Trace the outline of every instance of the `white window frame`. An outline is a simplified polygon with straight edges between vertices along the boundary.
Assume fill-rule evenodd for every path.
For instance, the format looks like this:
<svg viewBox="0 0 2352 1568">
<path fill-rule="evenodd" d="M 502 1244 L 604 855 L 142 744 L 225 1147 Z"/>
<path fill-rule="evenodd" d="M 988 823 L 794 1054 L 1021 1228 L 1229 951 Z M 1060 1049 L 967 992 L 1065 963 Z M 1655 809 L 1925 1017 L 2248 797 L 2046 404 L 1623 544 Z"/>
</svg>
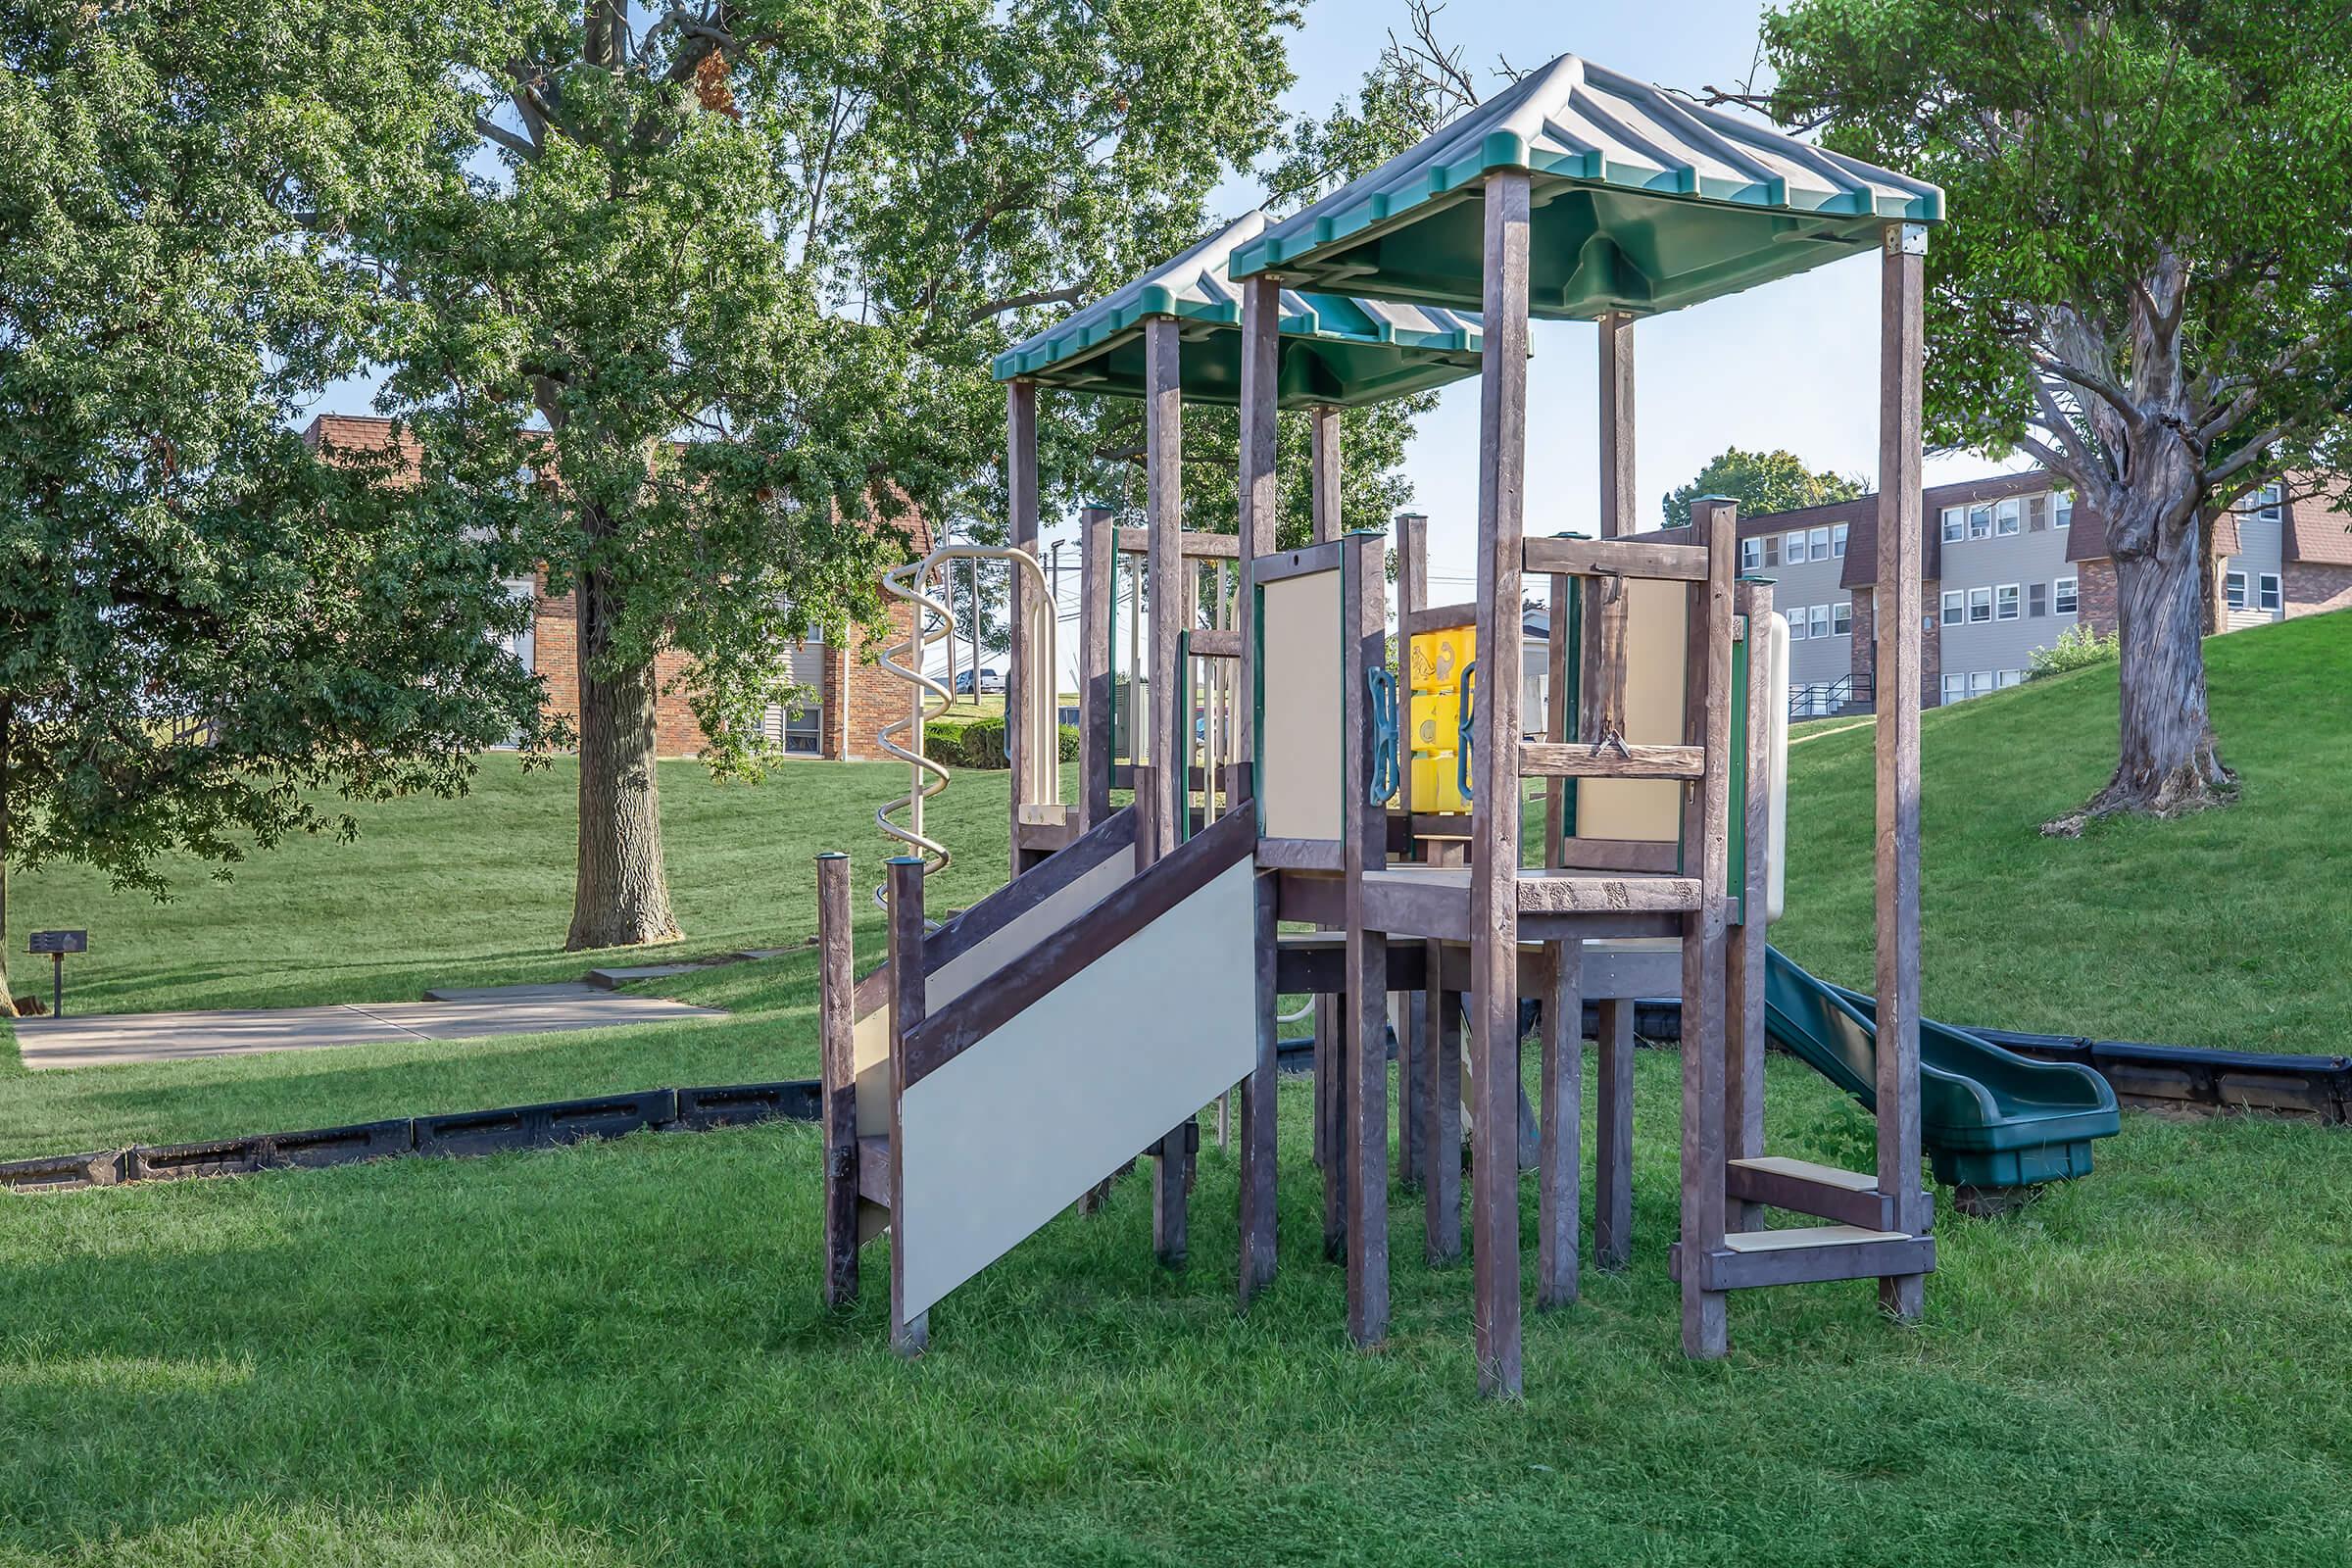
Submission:
<svg viewBox="0 0 2352 1568">
<path fill-rule="evenodd" d="M 2008 689 L 2023 684 L 2024 674 L 2023 669 L 2004 669 L 1997 672 L 1996 689 Z"/>
<path fill-rule="evenodd" d="M 2049 613 L 2050 585 L 2037 581 L 2026 585 L 2027 603 L 2026 611 L 2027 618 L 2045 618 Z"/>
<path fill-rule="evenodd" d="M 1944 590 L 1940 597 L 1941 616 L 1940 625 L 1949 626 L 1964 624 L 1966 619 L 1966 594 L 1960 590 Z"/>
<path fill-rule="evenodd" d="M 1987 586 L 1968 589 L 1968 624 L 1986 624 L 1993 620 L 1992 600 L 1992 587 Z"/>
<path fill-rule="evenodd" d="M 2005 584 L 1995 587 L 1995 620 L 2000 621 L 2015 621 L 2022 617 L 2022 590 L 2019 584 Z"/>
<path fill-rule="evenodd" d="M 1831 528 L 1832 554 L 1833 559 L 1842 559 L 1846 555 L 1850 525 L 1843 523 L 1837 523 Z"/>
<path fill-rule="evenodd" d="M 1832 634 L 1838 636 L 1851 635 L 1851 601 L 1836 603 L 1832 608 Z"/>
<path fill-rule="evenodd" d="M 1809 616 L 1811 625 L 1810 636 L 1815 639 L 1824 639 L 1832 635 L 1831 626 L 1831 607 L 1825 604 L 1809 607 Z"/>
<path fill-rule="evenodd" d="M 1810 529 L 1808 541 L 1809 559 L 1816 562 L 1831 560 L 1831 530 L 1825 525 Z"/>
<path fill-rule="evenodd" d="M 1958 542 L 1966 537 L 1967 508 L 1960 506 L 1943 507 L 1941 514 L 1942 541 L 1946 543 Z"/>
<path fill-rule="evenodd" d="M 1763 541 L 1760 535 L 1742 540 L 1740 544 L 1740 562 L 1742 570 L 1752 572 L 1760 569 L 1763 564 Z"/>
<path fill-rule="evenodd" d="M 1781 537 L 1778 533 L 1764 536 L 1764 564 L 1767 569 L 1779 566 L 1782 563 L 1780 549 Z"/>
<path fill-rule="evenodd" d="M 1965 676 L 1957 673 L 1946 673 L 1941 678 L 1941 692 L 1943 705 L 1949 706 L 1965 700 L 1967 693 Z"/>
<path fill-rule="evenodd" d="M 2018 535 L 2022 528 L 2021 505 L 2018 499 L 2010 498 L 1995 503 L 1995 534 L 2005 537 Z"/>
<path fill-rule="evenodd" d="M 1968 687 L 1971 699 L 1990 694 L 1994 689 L 1994 672 L 1987 670 L 1978 670 L 1968 672 Z"/>
<path fill-rule="evenodd" d="M 2225 584 L 2225 597 L 2228 608 L 2232 611 L 2242 611 L 2249 608 L 2248 588 L 2249 582 L 2248 574 L 2242 570 L 2232 570 L 2226 573 Z"/>
<path fill-rule="evenodd" d="M 2256 494 L 2255 514 L 2260 520 L 2274 522 L 2282 520 L 2282 487 L 2276 483 L 2263 486 Z"/>
<path fill-rule="evenodd" d="M 2258 573 L 2256 609 L 2266 612 L 2278 612 L 2282 610 L 2282 582 L 2281 573 Z"/>
<path fill-rule="evenodd" d="M 1789 530 L 1784 537 L 1783 560 L 1789 564 L 1800 564 L 1808 563 L 1807 536 L 1805 529 Z"/>
<path fill-rule="evenodd" d="M 2071 527 L 2071 519 L 2074 507 L 2074 498 L 2070 490 L 2056 490 L 2051 493 L 2051 526 L 2055 529 L 2065 529 Z"/>
<path fill-rule="evenodd" d="M 1788 634 L 1790 642 L 1806 640 L 1807 636 L 1808 614 L 1805 607 L 1793 607 L 1787 612 Z"/>
<path fill-rule="evenodd" d="M 2069 576 L 2054 579 L 2051 589 L 2052 613 L 2062 615 L 2080 613 L 2079 589 L 2079 577 Z"/>
<path fill-rule="evenodd" d="M 1993 526 L 1993 509 L 1989 503 L 1972 505 L 1968 510 L 1968 537 L 1973 540 L 1992 537 Z"/>
</svg>

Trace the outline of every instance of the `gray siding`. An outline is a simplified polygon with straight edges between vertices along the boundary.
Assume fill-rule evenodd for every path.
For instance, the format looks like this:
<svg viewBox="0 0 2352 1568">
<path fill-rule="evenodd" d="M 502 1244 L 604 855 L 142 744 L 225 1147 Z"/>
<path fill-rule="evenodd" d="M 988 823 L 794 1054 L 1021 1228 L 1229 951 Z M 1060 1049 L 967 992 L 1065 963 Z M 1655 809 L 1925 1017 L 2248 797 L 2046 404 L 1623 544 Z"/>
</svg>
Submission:
<svg viewBox="0 0 2352 1568">
<path fill-rule="evenodd" d="M 2223 612 L 2229 630 L 2283 617 L 2283 577 L 2282 566 L 2283 531 L 2282 514 L 2274 503 L 2274 514 L 2265 518 L 2259 500 L 2250 500 L 2238 516 L 2239 552 L 2226 559 L 2225 572 L 2241 572 L 2244 577 L 2243 610 L 2230 611 L 2225 601 Z M 2264 575 L 2279 578 L 2278 610 L 2262 610 L 2260 592 Z"/>
<path fill-rule="evenodd" d="M 1844 606 L 1850 618 L 1850 592 L 1839 585 L 1844 562 L 1838 554 L 1821 561 L 1810 560 L 1811 540 L 1807 540 L 1807 561 L 1790 564 L 1788 540 L 1806 536 L 1806 530 L 1790 530 L 1743 542 L 1743 549 L 1770 541 L 1771 551 L 1749 550 L 1743 556 L 1743 569 L 1774 579 L 1774 608 L 1789 621 L 1791 630 L 1789 682 L 1792 692 L 1809 685 L 1827 685 L 1847 675 L 1852 667 L 1850 635 L 1812 636 L 1810 611 L 1818 606 L 1829 610 L 1829 626 L 1836 627 L 1836 607 Z M 1799 615 L 1807 616 L 1804 626 L 1799 626 Z M 1761 562 L 1749 564 L 1760 554 Z"/>
<path fill-rule="evenodd" d="M 1942 540 L 1941 549 L 1943 575 L 1932 604 L 1940 625 L 1940 667 L 1950 690 L 1950 677 L 1985 676 L 1996 690 L 2004 673 L 2026 670 L 2033 651 L 2053 645 L 2062 632 L 2078 623 L 2079 614 L 2057 611 L 2057 583 L 2080 576 L 2078 567 L 2065 560 L 2070 530 L 2049 526 L 2036 530 L 2030 526 L 2036 515 L 2048 515 L 2047 497 L 2018 497 L 2019 532 Z M 1973 620 L 1972 596 L 1989 591 L 1990 620 Z M 1956 625 L 1944 619 L 1945 595 L 1960 594 L 1961 618 Z M 2014 618 L 2002 619 L 2003 588 L 2016 588 Z M 1942 508 L 1929 515 L 1928 526 L 1943 529 Z"/>
</svg>

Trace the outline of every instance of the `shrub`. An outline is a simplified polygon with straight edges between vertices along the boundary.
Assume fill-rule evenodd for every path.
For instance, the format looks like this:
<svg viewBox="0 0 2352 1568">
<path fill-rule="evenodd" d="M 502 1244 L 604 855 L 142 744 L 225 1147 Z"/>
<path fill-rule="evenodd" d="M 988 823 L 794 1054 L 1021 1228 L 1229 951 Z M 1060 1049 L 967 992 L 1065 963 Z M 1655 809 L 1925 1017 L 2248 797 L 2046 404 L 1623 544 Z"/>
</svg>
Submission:
<svg viewBox="0 0 2352 1568">
<path fill-rule="evenodd" d="M 1078 726 L 1063 724 L 1058 727 L 1058 760 L 1063 762 L 1075 761 L 1079 759 L 1081 751 L 1081 732 Z"/>
<path fill-rule="evenodd" d="M 1004 718 L 995 716 L 934 720 L 925 727 L 925 754 L 952 769 L 1002 770 L 1007 766 Z M 1078 726 L 1058 725 L 1058 757 L 1064 762 L 1078 760 L 1081 744 Z"/>
<path fill-rule="evenodd" d="M 2030 681 L 2120 660 L 2120 633 L 2101 639 L 2091 627 L 2078 624 L 2065 630 L 2053 646 L 2033 651 L 2029 657 L 2029 667 L 2024 678 Z"/>
</svg>

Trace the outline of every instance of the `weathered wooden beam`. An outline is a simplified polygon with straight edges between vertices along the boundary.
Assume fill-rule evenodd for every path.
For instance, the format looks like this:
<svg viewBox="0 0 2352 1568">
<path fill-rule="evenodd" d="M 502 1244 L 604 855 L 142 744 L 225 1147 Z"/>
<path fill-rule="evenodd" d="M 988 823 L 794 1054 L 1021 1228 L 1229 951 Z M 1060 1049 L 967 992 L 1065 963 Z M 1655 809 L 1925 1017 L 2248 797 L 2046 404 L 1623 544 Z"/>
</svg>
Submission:
<svg viewBox="0 0 2352 1568">
<path fill-rule="evenodd" d="M 1731 638 L 1737 527 L 1735 505 L 1721 499 L 1703 499 L 1693 504 L 1693 532 L 1705 542 L 1710 574 L 1690 593 L 1686 661 L 1685 742 L 1704 749 L 1707 769 L 1697 788 L 1686 792 L 1682 838 L 1698 889 L 1698 906 L 1685 918 L 1683 945 L 1683 1095 L 1681 1249 L 1685 1257 L 1708 1256 L 1722 1250 L 1727 1228 L 1725 1105 L 1726 978 L 1724 973 L 1728 853 Z M 1717 1358 L 1729 1352 L 1725 1296 L 1694 1273 L 1682 1281 L 1684 1349 L 1691 1358 Z"/>
<path fill-rule="evenodd" d="M 1081 779 L 1078 795 L 1080 826 L 1087 830 L 1108 817 L 1115 690 L 1111 663 L 1112 601 L 1117 590 L 1115 561 L 1111 547 L 1111 514 L 1105 509 L 1090 506 L 1080 512 L 1081 588 L 1079 680 L 1081 699 Z"/>
<path fill-rule="evenodd" d="M 1024 717 L 1038 699 L 1038 672 L 1029 668 L 1033 658 L 1043 661 L 1044 651 L 1030 648 L 1028 621 L 1036 592 L 1017 561 L 1009 572 L 1007 671 L 1004 731 L 1013 820 L 1009 848 L 1009 875 L 1016 877 L 1044 856 L 1024 847 L 1018 831 L 1033 760 L 1028 755 L 1033 726 Z M 1007 384 L 1007 464 L 1008 534 L 1010 544 L 1034 556 L 1039 550 L 1039 460 L 1037 436 L 1037 382 L 1016 378 Z M 1043 670 L 1046 702 L 1052 706 L 1057 695 L 1058 671 Z"/>
<path fill-rule="evenodd" d="M 1473 1184 L 1474 1315 L 1479 1388 L 1490 1396 L 1518 1397 L 1522 1389 L 1517 1155 L 1518 1046 L 1516 980 L 1520 807 L 1510 749 L 1520 741 L 1521 578 L 1523 559 L 1529 284 L 1530 178 L 1520 171 L 1490 173 L 1483 190 L 1484 252 L 1480 499 L 1477 543 L 1477 633 L 1480 663 L 1491 674 L 1478 691 L 1473 763 L 1471 1043 L 1475 1063 Z"/>
<path fill-rule="evenodd" d="M 820 1006 L 820 1109 L 824 1153 L 823 1243 L 826 1260 L 823 1299 L 829 1308 L 853 1304 L 858 1294 L 858 1181 L 854 1027 L 854 977 L 849 856 L 836 851 L 817 857 Z"/>
<path fill-rule="evenodd" d="M 1242 647 L 1241 634 L 1237 629 L 1195 627 L 1188 632 L 1187 647 L 1190 657 L 1240 659 Z"/>
<path fill-rule="evenodd" d="M 1238 540 L 1231 535 L 1186 530 L 1178 534 L 1178 553 L 1185 560 L 1194 561 L 1238 559 L 1239 553 Z M 1150 526 L 1127 525 L 1116 529 L 1116 548 L 1120 554 L 1150 556 L 1153 529 Z"/>
<path fill-rule="evenodd" d="M 1434 1085 L 1432 1055 L 1435 1047 L 1421 994 L 1403 991 L 1396 999 L 1396 1032 L 1399 1041 L 1397 1133 L 1397 1167 L 1407 1189 L 1419 1188 L 1426 1180 L 1427 1102 Z M 1403 786 L 1396 806 L 1410 812 L 1410 762 L 1411 655 L 1407 622 L 1428 602 L 1428 518 L 1419 513 L 1399 513 L 1395 523 L 1398 634 L 1396 662 L 1399 671 L 1397 760 Z M 1398 816 L 1391 811 L 1392 850 Z M 1405 951 L 1421 951 L 1408 944 Z"/>
<path fill-rule="evenodd" d="M 1150 731 L 1142 757 L 1152 764 L 1154 799 L 1152 855 L 1154 858 L 1174 848 L 1185 790 L 1190 734 L 1178 711 L 1182 675 L 1177 642 L 1185 624 L 1179 608 L 1189 603 L 1180 549 L 1182 524 L 1180 344 L 1178 322 L 1173 317 L 1151 317 L 1145 322 L 1148 513 L 1150 520 Z"/>
<path fill-rule="evenodd" d="M 1694 1288 L 1717 1296 L 1726 1291 L 1876 1277 L 1920 1277 L 1935 1264 L 1933 1238 L 1867 1234 L 1858 1236 L 1838 1235 L 1811 1245 L 1775 1245 L 1753 1252 L 1728 1249 L 1697 1256 L 1679 1245 L 1669 1256 L 1669 1273 L 1689 1291 Z M 1733 1239 L 1737 1242 L 1772 1241 L 1777 1244 L 1848 1228 L 1828 1227 L 1811 1230 L 1784 1230 L 1754 1233 Z"/>
<path fill-rule="evenodd" d="M 1387 810 L 1370 803 L 1374 725 L 1369 693 L 1369 673 L 1386 665 L 1385 537 L 1373 534 L 1349 534 L 1342 587 L 1344 871 L 1348 902 L 1345 1045 L 1348 1094 L 1346 1114 L 1348 1317 L 1350 1337 L 1359 1348 L 1383 1342 L 1389 1323 L 1388 936 L 1366 922 L 1363 896 L 1365 874 L 1386 864 Z"/>
<path fill-rule="evenodd" d="M 904 1097 L 909 1081 L 909 1040 L 925 1018 L 927 979 L 921 954 L 924 929 L 924 863 L 920 857 L 895 857 L 888 861 L 889 958 L 893 984 L 890 1022 L 891 1086 L 889 1127 L 891 1153 L 890 1191 L 893 1198 L 890 1336 L 891 1349 L 903 1356 L 918 1356 L 927 1347 L 927 1311 L 910 1316 L 904 1310 L 906 1227 L 897 1198 L 905 1192 L 904 1171 L 905 1151 Z"/>
<path fill-rule="evenodd" d="M 1634 1121 L 1634 1004 L 1629 999 L 1607 999 L 1598 1003 L 1595 1138 L 1595 1200 L 1593 1222 L 1593 1246 L 1596 1268 L 1611 1270 L 1626 1268 L 1631 1256 L 1632 1217 L 1632 1144 Z"/>
<path fill-rule="evenodd" d="M 1451 630 L 1475 625 L 1477 607 L 1474 603 L 1464 603 L 1419 608 L 1400 613 L 1400 635 L 1408 638 L 1423 633 Z"/>
<path fill-rule="evenodd" d="M 1592 540 L 1540 537 L 1523 541 L 1523 570 L 1532 575 L 1563 574 L 1586 576 L 1610 576 L 1690 582 L 1703 580 L 1707 568 L 1704 551 L 1692 546 L 1649 543 L 1624 539 Z"/>
<path fill-rule="evenodd" d="M 1517 881 L 1517 909 L 1522 913 L 1615 915 L 1684 912 L 1697 907 L 1703 893 L 1699 879 L 1688 876 L 1594 874 L 1573 871 L 1527 871 Z"/>
<path fill-rule="evenodd" d="M 1922 408 L 1925 227 L 1891 222 L 1883 231 L 1877 650 L 1876 886 L 1877 1103 L 1879 1186 L 1896 1197 L 1903 1231 L 1924 1235 L 1930 1216 L 1918 1200 L 1921 1157 L 1919 1029 L 1920 1009 L 1920 730 L 1923 591 Z M 1881 1304 L 1900 1319 L 1917 1320 L 1924 1312 L 1924 1274 L 1890 1269 L 1880 1278 Z"/>
<path fill-rule="evenodd" d="M 1520 747 L 1518 771 L 1522 777 L 1678 780 L 1698 778 L 1703 770 L 1703 758 L 1690 747 L 1625 743 L 1595 747 L 1583 743 L 1522 742 Z"/>
<path fill-rule="evenodd" d="M 1582 942 L 1546 943 L 1547 970 L 1540 1073 L 1539 1225 L 1537 1305 L 1540 1311 L 1571 1304 L 1578 1298 L 1582 1088 Z"/>
<path fill-rule="evenodd" d="M 1277 454 L 1277 366 L 1280 285 L 1272 277 L 1256 276 L 1242 282 L 1242 355 L 1238 496 L 1236 638 L 1241 665 L 1235 689 L 1246 703 L 1256 688 L 1254 564 L 1275 549 L 1279 505 Z M 1274 1279 L 1277 1269 L 1277 1054 L 1279 877 L 1264 873 L 1256 881 L 1256 1052 L 1250 1075 L 1243 1082 L 1240 1111 L 1240 1300 L 1245 1307 Z M 1240 815 L 1252 814 L 1254 725 L 1247 711 L 1237 729 L 1239 761 L 1228 796 Z"/>
<path fill-rule="evenodd" d="M 1425 1114 L 1425 1259 L 1432 1267 L 1457 1262 L 1461 1252 L 1461 1110 L 1462 993 L 1444 989 L 1432 972 L 1423 994 L 1423 1033 L 1432 1043 L 1432 1088 Z M 1428 965 L 1433 972 L 1440 966 L 1439 943 L 1425 944 Z"/>
</svg>

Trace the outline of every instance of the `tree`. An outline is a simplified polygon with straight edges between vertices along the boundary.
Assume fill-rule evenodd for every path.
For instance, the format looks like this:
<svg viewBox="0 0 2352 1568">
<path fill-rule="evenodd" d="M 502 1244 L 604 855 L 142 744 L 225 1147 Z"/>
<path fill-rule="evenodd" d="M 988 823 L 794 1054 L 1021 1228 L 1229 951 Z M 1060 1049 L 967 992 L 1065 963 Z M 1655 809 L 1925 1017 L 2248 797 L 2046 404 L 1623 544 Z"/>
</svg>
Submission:
<svg viewBox="0 0 2352 1568">
<path fill-rule="evenodd" d="M 2110 782 L 2058 831 L 2079 830 L 2083 815 L 2185 810 L 2226 798 L 2235 781 L 2217 754 L 2203 675 L 2200 600 L 2211 514 L 2258 485 L 2339 456 L 2352 368 L 2352 232 L 2339 218 L 2352 204 L 2352 13 L 2256 0 L 2093 0 L 1955 7 L 1927 0 L 1802 0 L 1764 22 L 1764 50 L 1780 78 L 1761 102 L 1785 124 L 1821 126 L 1828 146 L 1936 180 L 1948 189 L 1950 221 L 1936 228 L 1929 250 L 1928 436 L 1940 444 L 2024 451 L 2072 484 L 2080 502 L 2104 520 L 2117 577 L 2122 651 L 2120 759 Z"/>
<path fill-rule="evenodd" d="M 1825 470 L 1809 471 L 1799 458 L 1782 449 L 1763 454 L 1746 452 L 1730 447 L 1707 464 L 1691 481 L 1665 495 L 1662 504 L 1667 526 L 1688 526 L 1692 500 L 1707 496 L 1726 496 L 1740 502 L 1742 514 L 1772 514 L 1853 499 L 1867 493 L 1865 481 Z"/>
<path fill-rule="evenodd" d="M 113 10 L 35 0 L 0 20 L 0 1012 L 14 1012 L 5 971 L 7 873 L 68 859 L 90 863 L 122 887 L 167 896 L 163 858 L 187 856 L 229 866 L 291 832 L 355 831 L 320 792 L 360 801 L 418 790 L 462 793 L 482 747 L 539 738 L 538 686 L 496 640 L 520 628 L 522 609 L 501 583 L 528 566 L 433 476 L 383 483 L 396 453 L 335 466 L 308 451 L 290 421 L 329 381 L 352 370 L 379 323 L 373 287 L 313 221 L 320 194 L 384 197 L 408 184 L 435 125 L 400 106 L 405 56 L 325 0 L 289 0 L 266 13 L 210 0 Z M 528 509 L 529 499 L 509 485 L 495 510 Z"/>
<path fill-rule="evenodd" d="M 494 452 L 551 477 L 552 519 L 534 540 L 556 591 L 571 586 L 580 603 L 580 829 L 572 948 L 655 941 L 676 934 L 662 867 L 653 728 L 658 655 L 687 655 L 680 681 L 710 741 L 712 767 L 757 776 L 768 755 L 757 720 L 785 691 L 784 647 L 810 628 L 877 620 L 879 568 L 904 557 L 903 509 L 917 506 L 945 533 L 976 534 L 1003 516 L 1003 399 L 987 364 L 1027 325 L 1178 247 L 1225 165 L 1247 165 L 1270 140 L 1287 69 L 1279 32 L 1296 15 L 1277 0 L 1147 0 L 1106 9 L 1066 0 L 1004 8 L 976 0 L 912 7 L 696 0 L 643 19 L 614 0 L 531 0 L 467 16 L 446 74 L 470 133 L 447 149 L 447 177 L 432 203 L 384 216 L 351 214 L 353 238 L 415 312 L 385 402 L 413 418 L 428 452 Z"/>
</svg>

